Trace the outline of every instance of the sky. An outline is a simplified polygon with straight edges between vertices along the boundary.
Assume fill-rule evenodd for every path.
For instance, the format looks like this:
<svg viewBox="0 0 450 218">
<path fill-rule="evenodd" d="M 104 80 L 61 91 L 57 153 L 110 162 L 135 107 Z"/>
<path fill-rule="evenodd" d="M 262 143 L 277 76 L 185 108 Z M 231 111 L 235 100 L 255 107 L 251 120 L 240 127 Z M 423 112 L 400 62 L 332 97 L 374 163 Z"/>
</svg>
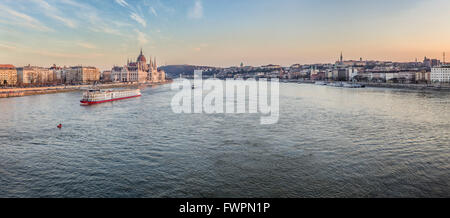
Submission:
<svg viewBox="0 0 450 218">
<path fill-rule="evenodd" d="M 345 59 L 408 61 L 423 60 L 424 56 L 441 59 L 444 51 L 450 52 L 450 1 L 446 0 L 247 0 L 0 0 L 0 64 L 49 66 L 55 64 L 62 66 L 81 65 L 97 66 L 102 69 L 109 69 L 114 65 L 124 65 L 129 58 L 135 60 L 139 54 L 141 47 L 148 59 L 156 56 L 159 65 L 182 64 L 202 65 L 223 67 L 237 66 L 242 62 L 246 65 L 258 66 L 266 64 L 277 64 L 288 66 L 292 64 L 329 63 L 336 61 L 342 51 Z"/>
</svg>

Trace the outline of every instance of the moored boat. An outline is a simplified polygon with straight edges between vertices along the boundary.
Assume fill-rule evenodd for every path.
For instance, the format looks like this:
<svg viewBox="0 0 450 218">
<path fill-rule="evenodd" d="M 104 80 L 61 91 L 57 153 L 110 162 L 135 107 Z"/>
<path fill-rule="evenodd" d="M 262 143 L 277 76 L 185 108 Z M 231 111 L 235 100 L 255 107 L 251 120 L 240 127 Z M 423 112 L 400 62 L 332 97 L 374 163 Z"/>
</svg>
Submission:
<svg viewBox="0 0 450 218">
<path fill-rule="evenodd" d="M 317 81 L 316 80 L 315 85 L 328 85 L 326 82 L 322 81 Z"/>
<path fill-rule="evenodd" d="M 338 87 L 344 87 L 344 83 L 342 82 L 336 82 L 328 84 L 329 86 Z"/>
<path fill-rule="evenodd" d="M 82 105 L 89 105 L 102 103 L 120 100 L 138 97 L 142 96 L 141 95 L 140 89 L 135 89 L 113 90 L 106 90 L 94 89 L 90 89 L 83 94 L 83 97 L 81 101 L 80 101 Z"/>
<path fill-rule="evenodd" d="M 365 86 L 359 84 L 353 83 L 345 83 L 343 87 L 346 88 L 364 88 Z"/>
</svg>

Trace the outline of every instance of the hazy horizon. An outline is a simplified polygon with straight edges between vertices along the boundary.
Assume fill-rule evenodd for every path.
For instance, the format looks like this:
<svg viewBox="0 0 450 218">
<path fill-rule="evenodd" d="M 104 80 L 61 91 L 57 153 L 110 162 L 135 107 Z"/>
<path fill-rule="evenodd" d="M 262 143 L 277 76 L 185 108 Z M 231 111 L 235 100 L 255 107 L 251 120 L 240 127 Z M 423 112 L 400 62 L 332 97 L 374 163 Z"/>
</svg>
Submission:
<svg viewBox="0 0 450 218">
<path fill-rule="evenodd" d="M 450 2 L 443 0 L 423 0 L 369 1 L 347 0 L 340 1 L 286 0 L 275 1 L 269 0 L 182 0 L 107 0 L 103 1 L 67 0 L 3 0 L 0 4 L 0 64 L 49 66 L 53 64 L 62 65 L 92 65 L 104 69 L 109 69 L 114 65 L 124 65 L 128 58 L 135 60 L 141 47 L 148 58 L 156 56 L 160 65 L 184 64 L 222 67 L 237 66 L 242 62 L 246 65 L 258 66 L 269 64 L 288 66 L 293 64 L 332 63 L 338 60 L 340 52 L 344 52 L 344 59 L 354 59 L 411 62 L 415 60 L 422 61 L 424 56 L 442 60 L 442 52 L 450 51 L 450 30 L 448 26 Z"/>
</svg>

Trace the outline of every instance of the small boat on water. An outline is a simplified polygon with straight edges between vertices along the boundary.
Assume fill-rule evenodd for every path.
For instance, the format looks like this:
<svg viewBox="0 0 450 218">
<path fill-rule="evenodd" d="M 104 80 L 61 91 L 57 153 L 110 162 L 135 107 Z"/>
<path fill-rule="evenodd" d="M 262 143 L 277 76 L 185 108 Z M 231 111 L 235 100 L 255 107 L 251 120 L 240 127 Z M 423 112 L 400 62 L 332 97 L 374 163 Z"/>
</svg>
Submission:
<svg viewBox="0 0 450 218">
<path fill-rule="evenodd" d="M 366 86 L 364 85 L 363 85 L 355 83 L 338 82 L 336 82 L 328 84 L 328 86 L 336 87 L 347 88 L 363 88 Z"/>
<path fill-rule="evenodd" d="M 324 86 L 328 85 L 326 82 L 322 81 L 317 81 L 316 80 L 315 85 L 324 85 Z"/>
<path fill-rule="evenodd" d="M 83 96 L 82 100 L 80 101 L 82 105 L 89 105 L 102 103 L 120 100 L 138 97 L 142 96 L 141 95 L 140 89 L 135 89 L 113 90 L 106 90 L 94 89 L 90 89 L 84 93 Z"/>
<path fill-rule="evenodd" d="M 346 88 L 363 88 L 366 86 L 358 84 L 354 83 L 344 83 L 343 87 Z"/>
<path fill-rule="evenodd" d="M 338 87 L 344 87 L 344 83 L 340 82 L 336 82 L 328 84 L 329 86 Z"/>
</svg>

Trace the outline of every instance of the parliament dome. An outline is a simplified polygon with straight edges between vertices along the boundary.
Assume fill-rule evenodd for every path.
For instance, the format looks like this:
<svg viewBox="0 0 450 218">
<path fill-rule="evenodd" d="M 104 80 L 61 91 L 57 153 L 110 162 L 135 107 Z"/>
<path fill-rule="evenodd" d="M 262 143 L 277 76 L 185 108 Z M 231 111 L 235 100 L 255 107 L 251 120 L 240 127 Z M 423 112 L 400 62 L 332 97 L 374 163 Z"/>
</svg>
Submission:
<svg viewBox="0 0 450 218">
<path fill-rule="evenodd" d="M 142 50 L 141 48 L 141 52 L 137 59 L 137 63 L 138 62 L 146 63 L 147 62 L 146 58 L 143 54 Z"/>
</svg>

